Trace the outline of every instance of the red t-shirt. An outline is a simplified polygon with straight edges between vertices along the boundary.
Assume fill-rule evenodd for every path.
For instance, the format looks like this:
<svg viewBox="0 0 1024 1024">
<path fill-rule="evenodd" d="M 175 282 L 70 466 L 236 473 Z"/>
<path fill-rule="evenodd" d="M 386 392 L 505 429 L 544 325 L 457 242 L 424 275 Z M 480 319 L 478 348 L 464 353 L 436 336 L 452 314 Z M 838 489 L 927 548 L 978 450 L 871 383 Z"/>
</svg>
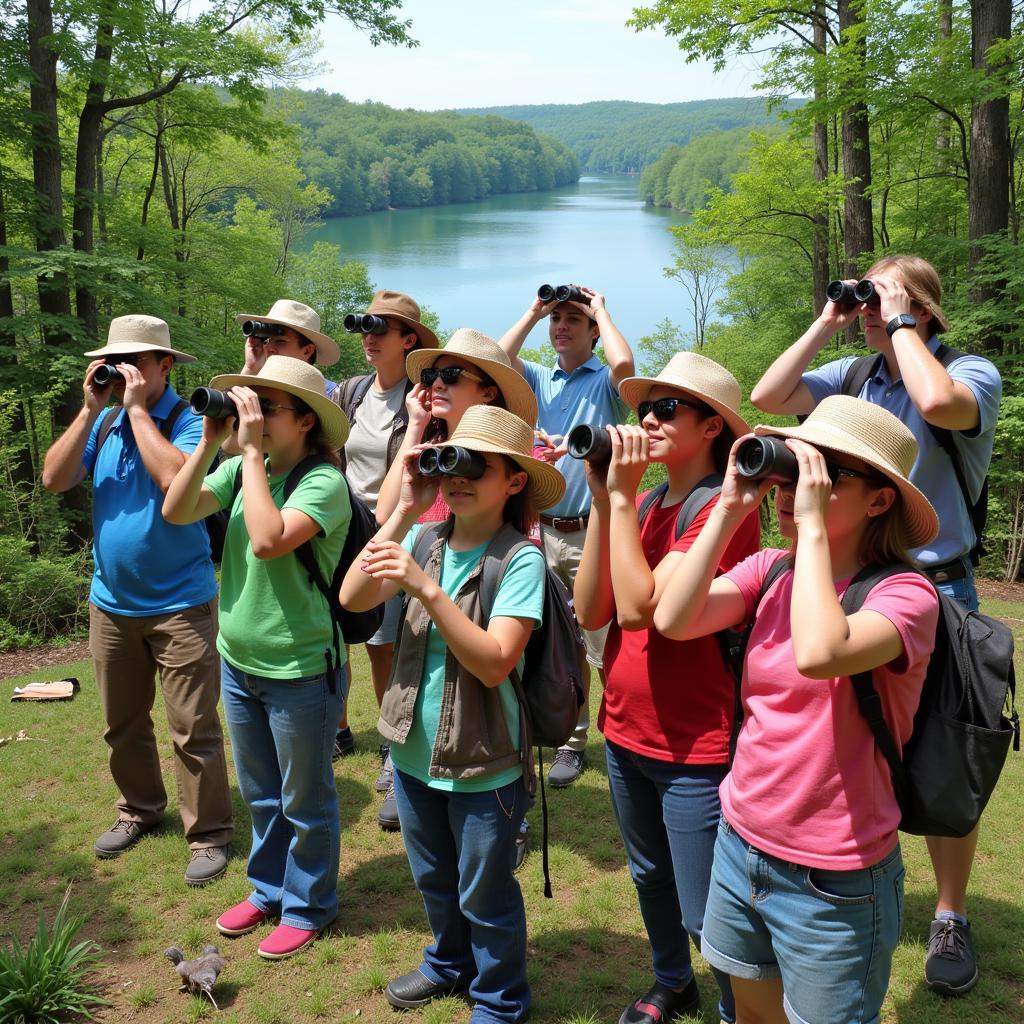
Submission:
<svg viewBox="0 0 1024 1024">
<path fill-rule="evenodd" d="M 607 678 L 598 724 L 606 738 L 633 752 L 658 760 L 686 764 L 723 764 L 728 762 L 728 749 L 735 697 L 735 682 L 723 663 L 720 647 L 714 635 L 683 641 L 670 640 L 652 629 L 624 632 L 613 619 L 603 655 Z M 679 505 L 653 508 L 641 526 L 641 544 L 649 566 L 654 569 L 669 551 L 686 552 L 695 541 L 717 500 L 717 495 L 701 510 L 681 539 L 675 541 L 675 523 Z M 725 551 L 718 570 L 723 573 L 760 548 L 760 524 L 756 511 L 744 520 Z M 638 508 L 644 495 L 637 496 Z"/>
</svg>

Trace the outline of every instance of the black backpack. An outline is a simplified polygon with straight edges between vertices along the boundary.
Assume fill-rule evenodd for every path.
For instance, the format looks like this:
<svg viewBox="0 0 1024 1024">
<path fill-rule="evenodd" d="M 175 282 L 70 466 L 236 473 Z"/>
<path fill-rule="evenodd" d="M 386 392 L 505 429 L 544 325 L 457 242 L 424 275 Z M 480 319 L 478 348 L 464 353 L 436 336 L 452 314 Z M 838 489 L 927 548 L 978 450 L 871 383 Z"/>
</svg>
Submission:
<svg viewBox="0 0 1024 1024">
<path fill-rule="evenodd" d="M 678 541 L 692 524 L 698 514 L 713 497 L 721 492 L 724 477 L 714 473 L 700 480 L 680 504 L 675 523 L 675 540 Z M 650 511 L 657 505 L 668 490 L 668 483 L 664 482 L 646 494 L 637 510 L 639 521 L 642 525 Z"/>
<path fill-rule="evenodd" d="M 224 508 L 207 516 L 203 521 L 208 534 L 211 550 L 211 560 L 216 564 L 221 564 L 227 525 L 230 514 L 230 508 Z M 105 412 L 98 429 L 96 448 L 97 454 L 109 435 L 122 406 L 115 406 Z M 170 442 L 173 429 L 180 415 L 190 405 L 184 400 L 180 398 L 161 425 L 160 432 L 163 437 Z M 212 474 L 221 461 L 218 453 L 206 475 Z"/>
<path fill-rule="evenodd" d="M 928 427 L 935 440 L 949 458 L 975 533 L 975 541 L 969 553 L 972 564 L 977 565 L 985 553 L 984 536 L 987 519 L 988 497 L 988 478 L 986 474 L 977 502 L 971 499 L 962 460 L 956 445 L 953 431 L 927 423 Z M 844 376 L 840 390 L 840 394 L 858 397 L 865 384 L 880 372 L 884 356 L 879 354 L 858 357 L 850 364 Z M 945 367 L 968 353 L 940 343 L 934 354 L 936 359 Z"/>
</svg>

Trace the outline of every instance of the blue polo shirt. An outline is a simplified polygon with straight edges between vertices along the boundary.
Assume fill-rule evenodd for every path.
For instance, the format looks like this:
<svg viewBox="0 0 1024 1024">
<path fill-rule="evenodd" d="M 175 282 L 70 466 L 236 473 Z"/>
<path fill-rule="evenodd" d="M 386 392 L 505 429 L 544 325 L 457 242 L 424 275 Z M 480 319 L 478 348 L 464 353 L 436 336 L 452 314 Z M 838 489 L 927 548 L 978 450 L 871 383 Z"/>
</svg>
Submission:
<svg viewBox="0 0 1024 1024">
<path fill-rule="evenodd" d="M 122 409 L 100 451 L 96 450 L 97 434 L 105 413 L 96 420 L 87 442 L 81 463 L 93 478 L 94 573 L 89 599 L 106 612 L 133 617 L 164 614 L 200 605 L 215 598 L 216 586 L 207 531 L 202 521 L 182 527 L 169 524 L 162 516 L 163 493 L 145 467 L 126 414 Z M 195 450 L 202 435 L 202 420 L 188 408 L 179 415 L 171 432 L 171 444 L 187 454 Z M 150 414 L 158 429 L 180 399 L 169 384 Z"/>
<path fill-rule="evenodd" d="M 893 382 L 883 359 L 879 374 L 867 380 L 858 397 L 881 406 L 896 416 L 911 430 L 918 442 L 919 452 L 909 478 L 928 498 L 938 514 L 940 526 L 938 537 L 927 545 L 910 552 L 924 565 L 938 565 L 967 554 L 975 543 L 975 532 L 949 457 L 937 442 L 926 421 L 912 401 L 901 378 Z M 952 378 L 970 389 L 978 404 L 979 424 L 974 430 L 952 432 L 954 443 L 960 456 L 972 503 L 979 497 L 991 460 L 1002 387 L 1000 375 L 993 363 L 981 356 L 965 355 L 949 364 L 947 371 Z M 817 404 L 825 397 L 841 393 L 842 381 L 854 357 L 845 357 L 806 373 L 802 377 Z M 934 354 L 941 341 L 935 334 L 927 343 L 928 350 Z"/>
<path fill-rule="evenodd" d="M 550 367 L 523 360 L 523 374 L 538 399 L 538 426 L 550 435 L 567 435 L 575 425 L 583 423 L 601 425 L 624 422 L 629 413 L 629 407 L 620 397 L 612 382 L 610 369 L 594 355 L 568 375 L 560 366 Z M 583 461 L 564 456 L 557 464 L 566 481 L 566 490 L 563 499 L 552 508 L 545 510 L 545 514 L 558 517 L 575 517 L 588 514 L 591 503 L 591 494 L 587 484 Z"/>
</svg>

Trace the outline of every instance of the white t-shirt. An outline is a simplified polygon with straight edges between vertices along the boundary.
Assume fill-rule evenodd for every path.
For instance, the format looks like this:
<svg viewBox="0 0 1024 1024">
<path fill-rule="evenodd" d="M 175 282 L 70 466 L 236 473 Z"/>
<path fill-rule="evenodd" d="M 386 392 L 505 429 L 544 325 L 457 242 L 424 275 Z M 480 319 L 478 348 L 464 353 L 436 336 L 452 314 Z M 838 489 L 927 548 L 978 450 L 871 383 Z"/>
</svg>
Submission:
<svg viewBox="0 0 1024 1024">
<path fill-rule="evenodd" d="M 345 446 L 346 474 L 351 490 L 373 510 L 376 506 L 380 489 L 387 471 L 387 448 L 394 426 L 394 421 L 404 402 L 407 382 L 403 379 L 389 390 L 379 390 L 372 384 L 355 411 L 351 432 Z"/>
</svg>

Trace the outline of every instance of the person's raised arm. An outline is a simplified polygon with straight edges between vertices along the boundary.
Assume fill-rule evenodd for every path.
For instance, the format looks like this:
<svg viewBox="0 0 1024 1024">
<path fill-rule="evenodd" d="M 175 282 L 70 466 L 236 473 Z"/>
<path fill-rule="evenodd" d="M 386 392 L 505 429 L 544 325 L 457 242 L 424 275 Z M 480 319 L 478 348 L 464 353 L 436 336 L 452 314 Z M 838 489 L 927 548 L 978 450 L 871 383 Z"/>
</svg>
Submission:
<svg viewBox="0 0 1024 1024">
<path fill-rule="evenodd" d="M 591 298 L 589 306 L 581 303 L 572 304 L 596 320 L 612 382 L 617 390 L 622 381 L 635 374 L 634 357 L 629 344 L 614 323 L 605 305 L 605 296 L 588 288 L 580 289 Z"/>
<path fill-rule="evenodd" d="M 166 494 L 168 487 L 187 459 L 187 455 L 162 434 L 152 419 L 146 404 L 147 383 L 141 372 L 134 365 L 120 363 L 117 368 L 124 378 L 125 383 L 122 401 L 145 468 L 162 493 Z"/>
<path fill-rule="evenodd" d="M 203 434 L 199 443 L 170 483 L 166 491 L 161 512 L 167 521 L 176 525 L 186 525 L 197 521 L 219 510 L 220 502 L 213 492 L 204 486 L 205 477 L 216 456 L 222 442 L 232 429 L 231 419 L 221 420 L 203 417 Z"/>
<path fill-rule="evenodd" d="M 61 493 L 80 483 L 85 478 L 87 471 L 82 460 L 91 430 L 111 397 L 113 383 L 101 388 L 96 385 L 93 378 L 98 367 L 104 364 L 103 358 L 91 362 L 87 368 L 83 386 L 83 407 L 66 430 L 50 447 L 45 456 L 42 474 L 42 482 L 45 489 L 53 493 Z"/>
<path fill-rule="evenodd" d="M 408 415 L 408 423 L 399 448 L 391 465 L 388 469 L 379 491 L 375 514 L 378 523 L 382 525 L 388 520 L 398 503 L 402 487 L 404 459 L 407 453 L 422 442 L 423 436 L 430 419 L 430 405 L 431 389 L 417 382 L 406 396 L 405 402 Z"/>
<path fill-rule="evenodd" d="M 585 461 L 585 470 L 592 497 L 591 507 L 581 559 L 574 581 L 573 604 L 577 619 L 584 629 L 597 630 L 610 622 L 616 611 L 612 587 L 609 532 L 610 512 L 606 478 L 607 468 Z"/>
<path fill-rule="evenodd" d="M 499 346 L 506 352 L 514 369 L 522 375 L 524 368 L 519 353 L 526 339 L 536 324 L 549 315 L 558 303 L 554 300 L 548 303 L 543 303 L 539 298 L 535 298 L 528 309 L 518 321 L 504 333 L 498 341 Z"/>
</svg>

